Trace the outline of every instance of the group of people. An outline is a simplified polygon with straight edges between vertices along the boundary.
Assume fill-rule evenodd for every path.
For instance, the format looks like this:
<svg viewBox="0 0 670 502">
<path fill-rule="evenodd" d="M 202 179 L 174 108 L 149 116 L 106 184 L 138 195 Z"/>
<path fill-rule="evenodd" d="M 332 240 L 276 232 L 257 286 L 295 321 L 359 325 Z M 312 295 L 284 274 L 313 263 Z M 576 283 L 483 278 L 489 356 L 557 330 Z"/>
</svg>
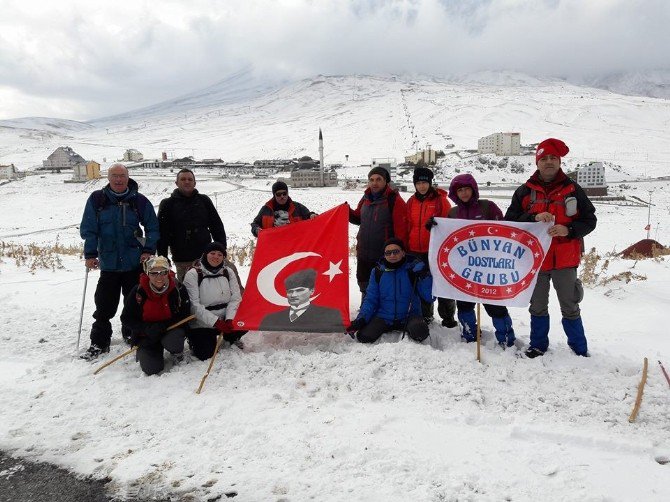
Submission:
<svg viewBox="0 0 670 502">
<path fill-rule="evenodd" d="M 197 190 L 194 172 L 184 168 L 177 174 L 175 191 L 159 205 L 158 215 L 121 163 L 108 169 L 108 186 L 89 195 L 80 227 L 87 269 L 101 269 L 96 290 L 94 320 L 90 333 L 91 345 L 82 357 L 91 361 L 109 350 L 112 334 L 111 320 L 117 311 L 120 294 L 124 297 L 121 334 L 128 343 L 138 347 L 137 358 L 144 373 L 155 374 L 164 369 L 163 350 L 171 353 L 175 364 L 182 360 L 186 340 L 195 356 L 204 360 L 213 355 L 219 332 L 229 343 L 240 345 L 244 331 L 236 330 L 233 322 L 243 290 L 236 268 L 227 258 L 225 226 L 210 198 Z M 453 177 L 448 192 L 433 186 L 433 172 L 425 166 L 415 168 L 413 178 L 415 192 L 406 203 L 392 186 L 389 171 L 377 166 L 368 172 L 368 186 L 356 209 L 350 209 L 349 222 L 359 226 L 356 249 L 357 264 L 356 279 L 363 298 L 359 314 L 345 330 L 363 344 L 376 341 L 385 331 L 401 330 L 417 342 L 427 339 L 435 308 L 427 252 L 436 217 L 482 220 L 538 221 L 551 222 L 552 245 L 540 271 L 530 304 L 531 328 L 528 358 L 543 355 L 549 345 L 549 283 L 556 289 L 570 348 L 578 355 L 587 355 L 587 344 L 579 308 L 583 292 L 576 272 L 582 254 L 581 239 L 596 227 L 595 209 L 582 189 L 561 170 L 561 158 L 569 152 L 564 142 L 551 138 L 537 145 L 535 174 L 515 192 L 505 216 L 494 202 L 480 198 L 477 183 L 469 173 Z M 313 218 L 317 215 L 289 197 L 288 187 L 282 180 L 272 184 L 272 198 L 263 205 L 250 227 L 254 236 L 267 229 Z M 453 328 L 460 323 L 463 340 L 475 341 L 476 327 L 474 303 L 437 298 L 437 311 L 443 326 Z M 483 305 L 491 317 L 498 342 L 504 347 L 514 345 L 515 335 L 506 306 Z M 177 272 L 173 272 L 167 256 L 169 248 Z M 185 320 L 191 315 L 195 317 L 187 326 Z"/>
</svg>

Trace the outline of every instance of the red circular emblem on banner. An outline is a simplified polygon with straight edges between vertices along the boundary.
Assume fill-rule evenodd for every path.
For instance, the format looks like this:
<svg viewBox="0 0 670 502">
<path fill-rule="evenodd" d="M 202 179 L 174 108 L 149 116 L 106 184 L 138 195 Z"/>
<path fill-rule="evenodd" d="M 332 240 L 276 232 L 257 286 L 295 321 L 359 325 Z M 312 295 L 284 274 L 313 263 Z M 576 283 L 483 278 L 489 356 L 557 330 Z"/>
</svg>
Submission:
<svg viewBox="0 0 670 502">
<path fill-rule="evenodd" d="M 465 226 L 450 234 L 441 244 L 437 257 L 439 270 L 444 278 L 454 287 L 468 295 L 484 299 L 498 300 L 512 298 L 530 286 L 534 276 L 539 270 L 545 257 L 541 244 L 533 234 L 521 229 L 494 222 L 488 222 Z"/>
</svg>

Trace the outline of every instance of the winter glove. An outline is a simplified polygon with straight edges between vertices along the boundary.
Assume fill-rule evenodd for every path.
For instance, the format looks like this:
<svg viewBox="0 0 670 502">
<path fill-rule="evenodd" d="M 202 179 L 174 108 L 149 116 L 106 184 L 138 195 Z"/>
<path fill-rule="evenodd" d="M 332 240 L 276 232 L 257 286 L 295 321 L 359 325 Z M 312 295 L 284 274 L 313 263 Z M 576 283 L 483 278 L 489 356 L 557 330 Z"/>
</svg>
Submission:
<svg viewBox="0 0 670 502">
<path fill-rule="evenodd" d="M 226 334 L 230 333 L 234 331 L 232 320 L 228 320 L 218 319 L 214 325 L 214 328 L 218 331 L 222 333 Z"/>
<path fill-rule="evenodd" d="M 410 281 L 414 284 L 418 281 L 422 280 L 430 275 L 429 269 L 425 265 L 422 261 L 417 261 L 412 268 L 408 273 Z"/>
<path fill-rule="evenodd" d="M 431 231 L 432 227 L 437 225 L 437 222 L 436 222 L 434 217 L 430 217 L 427 221 L 425 225 L 426 230 Z"/>
<path fill-rule="evenodd" d="M 160 321 L 155 322 L 148 322 L 144 324 L 144 333 L 147 337 L 155 340 L 159 339 L 164 335 L 169 324 L 168 322 Z"/>
<path fill-rule="evenodd" d="M 347 327 L 345 328 L 345 332 L 351 336 L 353 339 L 355 334 L 355 333 L 361 330 L 366 324 L 365 320 L 362 318 L 358 318 L 351 322 L 351 324 Z"/>
</svg>

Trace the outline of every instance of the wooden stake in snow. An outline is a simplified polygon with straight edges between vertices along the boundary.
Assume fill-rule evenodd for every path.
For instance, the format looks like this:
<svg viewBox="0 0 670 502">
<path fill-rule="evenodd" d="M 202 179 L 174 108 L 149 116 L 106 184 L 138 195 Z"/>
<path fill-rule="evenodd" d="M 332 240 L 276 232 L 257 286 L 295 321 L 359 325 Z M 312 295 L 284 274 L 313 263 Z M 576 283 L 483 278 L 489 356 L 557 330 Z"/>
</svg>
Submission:
<svg viewBox="0 0 670 502">
<path fill-rule="evenodd" d="M 638 389 L 637 395 L 634 407 L 632 412 L 629 418 L 629 422 L 633 423 L 636 419 L 641 403 L 643 392 L 647 377 L 648 364 L 648 360 L 645 356 L 644 360 L 643 371 L 641 380 L 639 384 Z"/>
<path fill-rule="evenodd" d="M 659 366 L 660 364 L 661 371 L 662 371 L 669 386 L 670 386 L 670 377 L 664 367 L 660 360 L 658 362 Z"/>
<path fill-rule="evenodd" d="M 477 357 L 477 361 L 481 363 L 481 336 L 480 313 L 480 305 L 481 304 L 477 303 L 477 328 L 476 339 Z"/>
<path fill-rule="evenodd" d="M 138 346 L 133 346 L 133 347 L 120 355 L 109 361 L 105 363 L 96 369 L 93 374 L 95 375 L 108 366 L 134 352 L 138 349 Z M 195 319 L 195 315 L 191 315 L 169 326 L 166 330 L 166 332 L 170 330 L 178 327 L 194 319 Z"/>
<path fill-rule="evenodd" d="M 212 356 L 206 372 L 202 378 L 199 386 L 197 390 L 196 389 L 196 394 L 200 394 L 206 380 L 212 368 L 217 354 L 219 350 L 221 344 L 223 340 L 223 333 L 220 333 L 218 336 L 216 345 Z"/>
</svg>

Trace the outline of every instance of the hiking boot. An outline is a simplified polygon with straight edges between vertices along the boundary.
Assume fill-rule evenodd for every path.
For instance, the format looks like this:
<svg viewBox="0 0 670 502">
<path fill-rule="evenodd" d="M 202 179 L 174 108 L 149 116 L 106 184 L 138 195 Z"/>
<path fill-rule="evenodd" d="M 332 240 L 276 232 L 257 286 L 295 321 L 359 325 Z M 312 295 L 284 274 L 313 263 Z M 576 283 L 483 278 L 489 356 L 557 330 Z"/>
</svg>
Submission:
<svg viewBox="0 0 670 502">
<path fill-rule="evenodd" d="M 532 347 L 528 348 L 525 352 L 526 357 L 531 358 L 531 359 L 536 357 L 543 356 L 544 352 L 539 349 Z"/>
<path fill-rule="evenodd" d="M 182 352 L 178 353 L 176 353 L 172 354 L 172 357 L 173 365 L 177 365 L 183 362 L 184 362 L 184 353 Z"/>
<path fill-rule="evenodd" d="M 452 328 L 456 327 L 458 326 L 458 322 L 453 317 L 447 319 L 443 319 L 441 323 L 443 327 Z"/>
<path fill-rule="evenodd" d="M 103 353 L 109 353 L 109 346 L 104 347 L 100 347 L 92 343 L 91 345 L 79 358 L 88 361 L 92 361 L 96 359 Z"/>
</svg>

